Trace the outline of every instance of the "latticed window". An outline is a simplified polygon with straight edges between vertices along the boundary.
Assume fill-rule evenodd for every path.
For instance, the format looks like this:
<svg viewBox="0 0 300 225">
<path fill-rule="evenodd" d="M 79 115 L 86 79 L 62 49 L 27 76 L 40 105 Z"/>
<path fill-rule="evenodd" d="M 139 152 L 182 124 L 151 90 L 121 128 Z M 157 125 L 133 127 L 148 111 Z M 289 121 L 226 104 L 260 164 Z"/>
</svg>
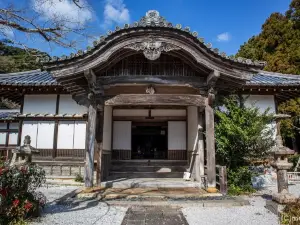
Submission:
<svg viewBox="0 0 300 225">
<path fill-rule="evenodd" d="M 141 75 L 148 76 L 146 75 L 159 76 L 196 76 L 196 71 L 194 70 L 187 64 L 179 58 L 168 55 L 162 54 L 158 60 L 153 61 L 147 60 L 144 56 L 140 54 L 136 54 L 125 58 L 118 62 L 114 65 L 108 68 L 102 72 L 101 76 L 134 76 Z"/>
</svg>

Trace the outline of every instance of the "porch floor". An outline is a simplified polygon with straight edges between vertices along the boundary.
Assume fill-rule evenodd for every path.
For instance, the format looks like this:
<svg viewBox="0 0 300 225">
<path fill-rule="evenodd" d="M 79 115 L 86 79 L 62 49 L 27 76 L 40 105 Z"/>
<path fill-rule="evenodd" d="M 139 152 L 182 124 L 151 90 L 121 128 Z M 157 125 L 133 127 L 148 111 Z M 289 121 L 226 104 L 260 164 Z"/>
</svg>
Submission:
<svg viewBox="0 0 300 225">
<path fill-rule="evenodd" d="M 189 181 L 185 181 L 181 178 L 124 178 L 116 179 L 108 177 L 107 181 L 102 182 L 101 185 L 102 187 L 111 188 L 200 188 L 200 183 L 198 182 Z"/>
</svg>

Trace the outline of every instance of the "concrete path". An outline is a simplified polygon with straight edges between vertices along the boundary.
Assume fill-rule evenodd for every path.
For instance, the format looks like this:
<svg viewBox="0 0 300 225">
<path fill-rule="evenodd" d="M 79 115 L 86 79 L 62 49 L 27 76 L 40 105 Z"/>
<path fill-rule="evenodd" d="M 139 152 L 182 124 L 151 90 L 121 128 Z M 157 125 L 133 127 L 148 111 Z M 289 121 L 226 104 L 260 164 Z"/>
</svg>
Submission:
<svg viewBox="0 0 300 225">
<path fill-rule="evenodd" d="M 70 186 L 50 186 L 41 188 L 40 191 L 47 195 L 48 201 L 47 205 L 44 210 L 42 217 L 29 223 L 32 225 L 73 225 L 77 224 L 90 225 L 128 225 L 132 224 L 151 225 L 170 224 L 175 225 L 180 224 L 184 225 L 188 224 L 193 225 L 204 224 L 215 225 L 222 224 L 245 225 L 249 224 L 262 225 L 269 225 L 278 224 L 278 217 L 264 208 L 266 201 L 263 197 L 258 196 L 249 198 L 244 196 L 245 199 L 250 201 L 251 205 L 230 207 L 225 204 L 207 206 L 195 203 L 188 204 L 188 201 L 181 201 L 186 204 L 179 205 L 169 204 L 159 205 L 153 201 L 153 207 L 133 204 L 114 205 L 107 201 L 77 199 L 71 197 L 78 187 Z"/>
</svg>

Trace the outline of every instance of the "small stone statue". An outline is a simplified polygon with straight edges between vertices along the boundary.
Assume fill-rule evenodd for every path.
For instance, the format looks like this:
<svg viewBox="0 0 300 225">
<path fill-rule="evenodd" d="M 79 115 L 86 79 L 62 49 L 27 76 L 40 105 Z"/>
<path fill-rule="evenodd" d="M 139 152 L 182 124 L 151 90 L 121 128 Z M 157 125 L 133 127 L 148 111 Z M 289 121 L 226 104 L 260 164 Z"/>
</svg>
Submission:
<svg viewBox="0 0 300 225">
<path fill-rule="evenodd" d="M 10 166 L 17 165 L 17 166 L 30 163 L 32 162 L 32 156 L 33 154 L 37 154 L 41 153 L 30 145 L 31 141 L 31 139 L 29 135 L 26 135 L 24 139 L 24 144 L 23 146 L 19 146 L 12 150 L 13 155 L 10 164 Z"/>
</svg>

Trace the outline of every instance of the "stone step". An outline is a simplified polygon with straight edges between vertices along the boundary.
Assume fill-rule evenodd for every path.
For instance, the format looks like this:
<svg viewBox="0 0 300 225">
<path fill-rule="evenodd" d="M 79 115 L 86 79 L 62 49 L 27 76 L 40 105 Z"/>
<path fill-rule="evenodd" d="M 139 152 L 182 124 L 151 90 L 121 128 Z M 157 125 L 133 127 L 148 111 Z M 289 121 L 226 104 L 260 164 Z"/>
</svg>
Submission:
<svg viewBox="0 0 300 225">
<path fill-rule="evenodd" d="M 117 161 L 119 160 L 114 160 L 110 163 L 112 163 L 112 165 L 116 165 L 121 166 L 119 165 L 130 166 L 136 166 L 134 167 L 143 166 L 181 166 L 187 166 L 188 164 L 186 160 L 123 160 Z"/>
<path fill-rule="evenodd" d="M 110 174 L 110 176 L 116 179 L 125 178 L 163 178 L 182 178 L 183 176 L 183 172 L 125 172 L 117 172 L 111 171 Z"/>
<path fill-rule="evenodd" d="M 136 166 L 120 165 L 114 165 L 111 167 L 111 171 L 114 172 L 182 172 L 182 173 L 187 171 L 187 167 L 183 166 L 152 166 L 140 165 Z"/>
</svg>

